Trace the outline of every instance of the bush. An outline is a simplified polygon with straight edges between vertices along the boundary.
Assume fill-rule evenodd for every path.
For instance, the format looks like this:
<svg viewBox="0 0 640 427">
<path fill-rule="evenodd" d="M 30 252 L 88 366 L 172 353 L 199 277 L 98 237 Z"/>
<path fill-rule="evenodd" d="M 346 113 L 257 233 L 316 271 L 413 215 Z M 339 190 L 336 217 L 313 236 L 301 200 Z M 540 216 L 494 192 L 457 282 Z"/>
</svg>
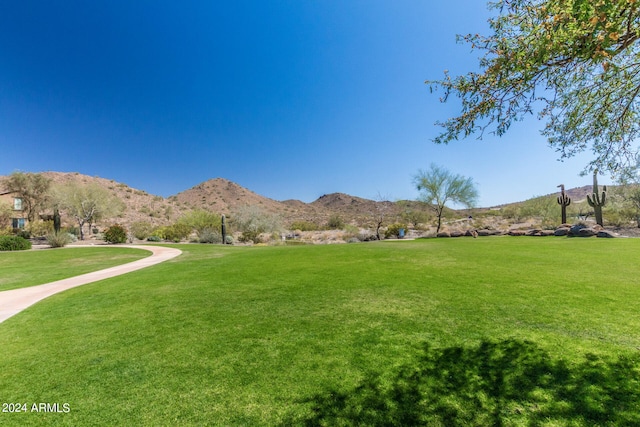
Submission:
<svg viewBox="0 0 640 427">
<path fill-rule="evenodd" d="M 242 232 L 242 234 L 239 238 L 239 241 L 244 243 L 251 242 L 256 243 L 254 244 L 262 243 L 262 239 L 260 238 L 260 234 L 262 234 L 257 231 L 249 230 Z"/>
<path fill-rule="evenodd" d="M 104 233 L 104 240 L 109 243 L 115 243 L 113 244 L 124 243 L 127 241 L 127 232 L 125 228 L 120 225 L 116 224 L 108 228 Z"/>
<path fill-rule="evenodd" d="M 162 238 L 156 235 L 152 235 L 147 238 L 147 241 L 152 242 L 161 242 L 162 240 Z"/>
<path fill-rule="evenodd" d="M 19 236 L 0 236 L 0 251 L 7 251 L 26 250 L 31 249 L 32 245 L 30 241 L 23 238 Z"/>
<path fill-rule="evenodd" d="M 24 229 L 20 229 L 22 230 L 17 231 L 16 235 L 24 239 L 30 239 L 31 235 L 29 231 Z"/>
<path fill-rule="evenodd" d="M 207 243 L 218 244 L 222 243 L 222 237 L 220 233 L 216 230 L 209 229 L 205 229 L 200 231 L 199 236 L 199 243 Z"/>
<path fill-rule="evenodd" d="M 191 229 L 188 225 L 180 223 L 176 223 L 171 226 L 163 228 L 164 234 L 164 239 L 175 242 L 179 242 L 189 236 Z"/>
<path fill-rule="evenodd" d="M 242 236 L 240 237 L 240 241 L 245 242 L 252 241 L 255 243 L 261 243 L 260 234 L 265 233 L 277 233 L 282 230 L 281 217 L 276 214 L 271 214 L 256 206 L 246 206 L 237 209 L 232 215 L 234 228 L 242 232 Z"/>
<path fill-rule="evenodd" d="M 29 223 L 28 228 L 31 235 L 35 237 L 40 237 L 47 236 L 54 231 L 53 221 L 34 221 Z"/>
<path fill-rule="evenodd" d="M 232 245 L 234 244 L 234 240 L 233 236 L 229 235 L 226 235 L 225 242 L 225 244 Z"/>
<path fill-rule="evenodd" d="M 400 237 L 400 230 L 403 229 L 407 232 L 407 226 L 404 224 L 400 223 L 397 223 L 389 225 L 385 233 L 385 238 L 389 238 L 393 237 L 398 238 Z"/>
<path fill-rule="evenodd" d="M 143 240 L 147 239 L 150 235 L 152 231 L 153 227 L 149 222 L 143 221 L 138 221 L 131 224 L 130 230 L 132 234 L 135 238 L 139 240 Z"/>
<path fill-rule="evenodd" d="M 66 246 L 68 244 L 72 241 L 72 235 L 66 232 L 61 231 L 57 233 L 53 232 L 46 236 L 47 242 L 52 248 L 57 248 Z"/>
<path fill-rule="evenodd" d="M 342 229 L 344 226 L 344 222 L 340 216 L 338 215 L 334 215 L 329 218 L 328 223 L 327 225 L 329 229 L 338 230 Z"/>
<path fill-rule="evenodd" d="M 290 225 L 290 229 L 292 230 L 309 231 L 317 231 L 320 227 L 316 224 L 312 222 L 308 221 L 295 221 Z"/>
</svg>

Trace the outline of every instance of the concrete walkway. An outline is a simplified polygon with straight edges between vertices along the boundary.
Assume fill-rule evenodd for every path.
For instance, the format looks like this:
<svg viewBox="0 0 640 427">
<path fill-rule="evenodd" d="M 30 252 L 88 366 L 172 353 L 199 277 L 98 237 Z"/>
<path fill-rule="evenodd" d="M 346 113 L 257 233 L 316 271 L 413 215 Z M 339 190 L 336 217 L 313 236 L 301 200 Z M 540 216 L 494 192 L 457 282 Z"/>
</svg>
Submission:
<svg viewBox="0 0 640 427">
<path fill-rule="evenodd" d="M 148 250 L 152 252 L 151 256 L 129 263 L 57 281 L 41 285 L 24 288 L 5 291 L 0 292 L 0 323 L 39 301 L 62 291 L 86 284 L 120 275 L 154 265 L 176 257 L 182 253 L 179 249 L 155 246 L 128 246 L 116 246 Z"/>
</svg>

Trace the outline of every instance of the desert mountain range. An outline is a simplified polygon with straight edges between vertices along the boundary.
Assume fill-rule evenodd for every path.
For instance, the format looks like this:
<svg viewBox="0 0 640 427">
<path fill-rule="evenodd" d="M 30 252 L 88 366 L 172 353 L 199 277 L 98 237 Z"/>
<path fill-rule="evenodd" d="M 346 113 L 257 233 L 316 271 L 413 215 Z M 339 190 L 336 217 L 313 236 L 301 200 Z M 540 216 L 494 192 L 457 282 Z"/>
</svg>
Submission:
<svg viewBox="0 0 640 427">
<path fill-rule="evenodd" d="M 403 209 L 423 210 L 428 208 L 415 201 L 405 201 L 402 207 L 390 202 L 380 202 L 340 193 L 327 194 L 310 203 L 294 200 L 277 201 L 260 195 L 233 182 L 223 178 L 210 179 L 175 195 L 166 198 L 150 194 L 143 190 L 132 188 L 125 184 L 104 178 L 85 175 L 79 173 L 57 172 L 42 172 L 56 184 L 74 182 L 84 184 L 93 183 L 107 189 L 125 205 L 124 212 L 118 217 L 110 220 L 127 225 L 137 221 L 147 221 L 155 225 L 167 224 L 176 220 L 183 213 L 196 208 L 200 208 L 230 216 L 236 208 L 249 205 L 259 206 L 268 212 L 280 214 L 285 222 L 290 224 L 295 221 L 308 221 L 320 224 L 326 223 L 331 216 L 338 215 L 346 222 L 360 225 L 373 222 L 376 212 L 383 212 L 388 220 L 398 220 Z M 591 185 L 567 190 L 570 197 L 575 201 L 583 200 L 591 191 Z"/>
</svg>

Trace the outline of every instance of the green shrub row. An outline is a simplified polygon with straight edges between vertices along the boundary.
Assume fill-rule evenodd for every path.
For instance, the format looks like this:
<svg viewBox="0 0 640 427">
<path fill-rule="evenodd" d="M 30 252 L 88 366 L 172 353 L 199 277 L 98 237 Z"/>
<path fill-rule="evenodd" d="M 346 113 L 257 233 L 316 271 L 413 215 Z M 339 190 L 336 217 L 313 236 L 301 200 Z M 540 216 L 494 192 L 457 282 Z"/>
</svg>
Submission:
<svg viewBox="0 0 640 427">
<path fill-rule="evenodd" d="M 23 238 L 19 236 L 0 236 L 0 251 L 9 251 L 26 250 L 31 249 L 32 245 L 30 241 Z"/>
</svg>

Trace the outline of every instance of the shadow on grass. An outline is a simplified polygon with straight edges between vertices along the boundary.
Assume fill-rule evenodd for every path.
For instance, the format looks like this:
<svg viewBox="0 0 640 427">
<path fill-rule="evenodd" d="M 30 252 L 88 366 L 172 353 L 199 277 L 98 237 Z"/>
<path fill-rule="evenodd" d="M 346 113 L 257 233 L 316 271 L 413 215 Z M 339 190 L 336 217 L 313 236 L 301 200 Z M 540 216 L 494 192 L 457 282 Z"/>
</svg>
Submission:
<svg viewBox="0 0 640 427">
<path fill-rule="evenodd" d="M 291 424 L 312 426 L 323 425 L 411 426 L 416 425 L 467 426 L 537 425 L 595 425 L 640 426 L 640 357 L 622 358 L 610 361 L 590 354 L 583 361 L 571 364 L 553 357 L 532 342 L 508 340 L 499 342 L 484 342 L 473 348 L 456 347 L 436 349 L 426 345 L 413 363 L 402 367 L 389 377 L 377 374 L 368 376 L 357 388 L 349 392 L 332 390 L 315 396 L 303 402 L 312 412 L 306 419 L 289 420 Z"/>
</svg>

